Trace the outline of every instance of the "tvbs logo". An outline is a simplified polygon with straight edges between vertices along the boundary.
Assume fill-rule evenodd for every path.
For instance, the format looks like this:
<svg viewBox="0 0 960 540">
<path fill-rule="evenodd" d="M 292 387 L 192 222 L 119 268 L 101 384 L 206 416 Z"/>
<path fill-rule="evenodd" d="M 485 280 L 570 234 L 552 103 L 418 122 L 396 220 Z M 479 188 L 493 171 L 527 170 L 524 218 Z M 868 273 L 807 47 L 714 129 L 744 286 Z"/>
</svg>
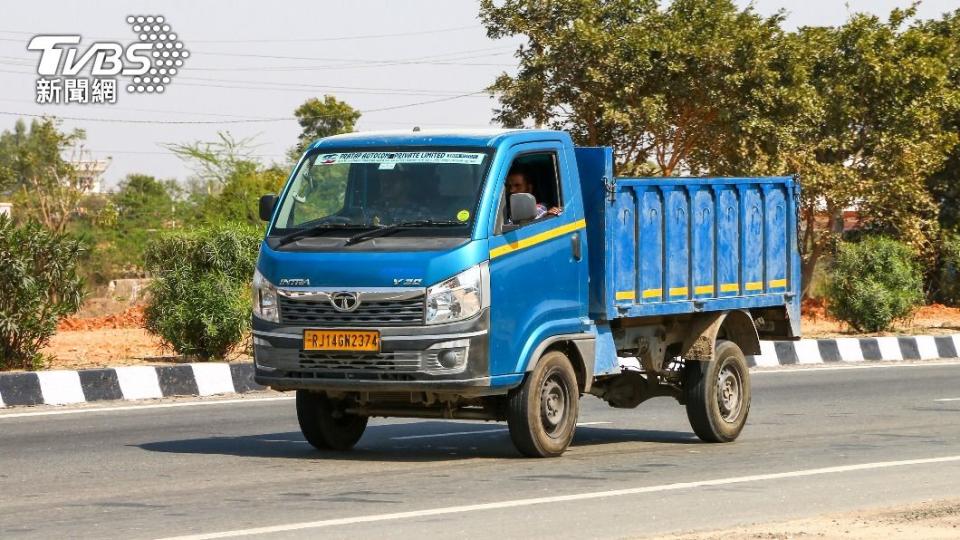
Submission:
<svg viewBox="0 0 960 540">
<path fill-rule="evenodd" d="M 37 103 L 116 103 L 118 77 L 126 78 L 126 90 L 130 93 L 163 93 L 190 54 L 162 16 L 130 16 L 126 20 L 138 38 L 127 45 L 110 41 L 97 41 L 81 47 L 82 36 L 70 34 L 47 34 L 34 36 L 27 46 L 28 50 L 39 52 L 37 91 Z M 82 77 L 81 73 L 89 73 L 90 77 Z"/>
</svg>

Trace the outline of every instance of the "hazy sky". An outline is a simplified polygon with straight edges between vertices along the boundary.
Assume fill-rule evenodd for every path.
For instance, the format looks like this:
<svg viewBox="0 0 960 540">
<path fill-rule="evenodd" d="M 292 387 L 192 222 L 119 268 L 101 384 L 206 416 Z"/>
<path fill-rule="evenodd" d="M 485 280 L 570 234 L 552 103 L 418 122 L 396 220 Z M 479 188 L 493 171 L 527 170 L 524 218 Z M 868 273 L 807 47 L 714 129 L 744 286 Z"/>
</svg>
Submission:
<svg viewBox="0 0 960 540">
<path fill-rule="evenodd" d="M 234 1 L 115 1 L 81 2 L 46 0 L 42 2 L 5 2 L 0 13 L 0 129 L 11 129 L 17 114 L 42 114 L 112 121 L 63 120 L 64 128 L 82 127 L 87 133 L 86 147 L 96 158 L 113 157 L 104 181 L 110 186 L 130 172 L 143 172 L 166 178 L 186 179 L 190 171 L 160 144 L 214 139 L 218 130 L 227 130 L 237 137 L 256 137 L 258 155 L 266 161 L 281 160 L 300 132 L 291 112 L 307 98 L 332 94 L 365 112 L 358 126 L 360 130 L 423 127 L 488 127 L 494 103 L 485 95 L 461 96 L 484 89 L 501 71 L 513 72 L 516 41 L 488 39 L 477 18 L 477 2 L 470 0 L 371 0 L 294 2 Z M 82 34 L 84 41 L 101 38 L 129 42 L 136 38 L 125 21 L 128 15 L 163 15 L 192 55 L 162 95 L 136 95 L 121 91 L 116 105 L 35 105 L 38 53 L 25 50 L 31 36 L 41 33 Z M 788 10 L 787 27 L 840 24 L 853 12 L 864 11 L 885 15 L 893 8 L 910 5 L 910 0 L 808 0 L 800 2 L 757 0 L 753 4 L 762 15 Z M 960 1 L 926 0 L 919 7 L 919 17 L 931 18 L 960 7 Z M 193 124 L 149 124 L 142 121 L 189 121 Z M 259 121 L 243 123 L 210 123 L 251 119 Z"/>
</svg>

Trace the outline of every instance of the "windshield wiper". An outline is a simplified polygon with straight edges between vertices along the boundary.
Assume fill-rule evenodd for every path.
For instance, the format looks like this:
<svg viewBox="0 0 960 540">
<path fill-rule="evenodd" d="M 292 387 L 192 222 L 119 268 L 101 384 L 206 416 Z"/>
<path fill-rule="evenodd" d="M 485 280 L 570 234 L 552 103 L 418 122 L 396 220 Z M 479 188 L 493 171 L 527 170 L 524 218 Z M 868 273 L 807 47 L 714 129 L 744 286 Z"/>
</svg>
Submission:
<svg viewBox="0 0 960 540">
<path fill-rule="evenodd" d="M 326 230 L 337 229 L 353 229 L 360 228 L 365 226 L 361 224 L 343 223 L 323 223 L 292 232 L 280 237 L 277 242 L 277 248 L 293 242 L 299 239 L 315 235 Z"/>
<path fill-rule="evenodd" d="M 469 224 L 458 221 L 453 221 L 417 220 L 403 222 L 387 226 L 383 226 L 367 231 L 361 232 L 347 239 L 344 246 L 352 245 L 367 240 L 388 235 L 401 230 L 423 227 L 433 227 L 466 226 Z"/>
</svg>

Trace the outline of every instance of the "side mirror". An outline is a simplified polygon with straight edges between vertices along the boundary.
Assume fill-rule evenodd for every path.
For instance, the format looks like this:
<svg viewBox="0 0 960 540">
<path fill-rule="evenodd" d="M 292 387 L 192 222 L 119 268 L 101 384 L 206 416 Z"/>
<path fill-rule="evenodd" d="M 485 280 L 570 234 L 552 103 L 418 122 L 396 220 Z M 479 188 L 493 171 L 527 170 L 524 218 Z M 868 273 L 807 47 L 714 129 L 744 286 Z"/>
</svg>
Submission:
<svg viewBox="0 0 960 540">
<path fill-rule="evenodd" d="M 277 196 L 272 194 L 268 194 L 260 197 L 259 202 L 259 216 L 261 220 L 268 221 L 271 219 L 274 212 L 277 200 Z"/>
<path fill-rule="evenodd" d="M 527 193 L 517 193 L 511 195 L 509 200 L 510 206 L 510 216 L 513 223 L 518 224 L 530 221 L 536 218 L 537 213 L 537 209 L 535 197 L 531 194 Z"/>
</svg>

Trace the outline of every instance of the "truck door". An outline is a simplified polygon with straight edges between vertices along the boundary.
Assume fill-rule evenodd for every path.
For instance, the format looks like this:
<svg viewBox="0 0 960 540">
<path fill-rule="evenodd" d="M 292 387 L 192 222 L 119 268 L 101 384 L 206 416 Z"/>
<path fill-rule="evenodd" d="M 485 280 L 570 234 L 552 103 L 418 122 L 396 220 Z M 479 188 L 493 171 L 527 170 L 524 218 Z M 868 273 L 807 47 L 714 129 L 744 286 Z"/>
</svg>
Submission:
<svg viewBox="0 0 960 540">
<path fill-rule="evenodd" d="M 554 335 L 585 332 L 587 276 L 585 224 L 576 167 L 561 142 L 524 144 L 513 147 L 503 161 L 505 165 L 498 177 L 499 207 L 490 235 L 491 327 L 490 348 L 491 374 L 498 375 L 523 372 L 529 357 L 542 340 Z M 517 174 L 529 182 L 529 190 L 536 199 L 543 216 L 533 221 L 521 224 L 513 223 L 509 215 L 509 190 L 506 185 L 510 173 L 514 188 L 519 184 Z"/>
</svg>

